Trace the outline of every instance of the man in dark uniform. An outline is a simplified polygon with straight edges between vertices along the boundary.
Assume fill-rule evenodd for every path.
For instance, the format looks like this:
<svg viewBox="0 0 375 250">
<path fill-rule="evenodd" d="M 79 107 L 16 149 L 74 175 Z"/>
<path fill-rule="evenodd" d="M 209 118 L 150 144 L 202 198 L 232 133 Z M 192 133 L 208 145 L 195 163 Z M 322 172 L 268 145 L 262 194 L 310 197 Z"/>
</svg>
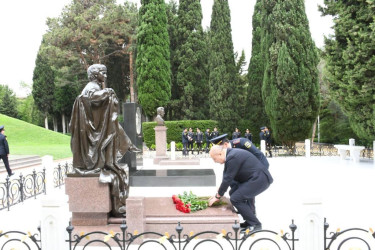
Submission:
<svg viewBox="0 0 375 250">
<path fill-rule="evenodd" d="M 187 148 L 188 140 L 187 134 L 188 136 L 187 128 L 184 128 L 183 132 L 182 133 L 182 137 L 183 151 L 183 155 L 185 156 L 189 155 L 188 154 Z"/>
<path fill-rule="evenodd" d="M 205 132 L 206 144 L 206 153 L 210 152 L 209 151 L 210 145 L 210 141 L 212 137 L 211 132 L 210 134 L 210 130 L 208 127 Z"/>
<path fill-rule="evenodd" d="M 261 151 L 249 140 L 245 138 L 239 138 L 234 140 L 230 140 L 230 142 L 227 138 L 227 134 L 224 134 L 220 136 L 210 140 L 215 145 L 219 145 L 224 147 L 225 148 L 234 148 L 243 149 L 250 152 L 251 153 L 260 161 L 267 170 L 269 169 L 269 163 L 267 159 Z M 247 200 L 247 202 L 254 214 L 256 214 L 255 202 L 255 198 L 250 198 L 252 199 Z M 230 195 L 238 189 L 239 183 L 233 181 L 230 185 L 231 188 L 229 192 Z M 246 222 L 240 224 L 241 227 L 245 228 L 249 226 L 247 222 L 245 221 Z"/>
<path fill-rule="evenodd" d="M 236 139 L 241 137 L 241 132 L 240 134 L 238 127 L 237 129 L 236 127 L 235 132 L 233 132 L 232 137 L 232 139 Z"/>
<path fill-rule="evenodd" d="M 259 135 L 260 139 L 261 140 L 259 141 L 264 140 L 266 145 L 266 149 L 269 153 L 270 157 L 272 157 L 271 142 L 271 136 L 269 131 L 267 127 L 266 128 L 265 126 L 260 128 L 261 131 Z"/>
<path fill-rule="evenodd" d="M 261 223 L 251 209 L 249 205 L 246 201 L 253 199 L 268 188 L 273 181 L 272 177 L 268 170 L 264 166 L 254 155 L 247 151 L 239 149 L 224 148 L 223 146 L 215 145 L 210 149 L 210 156 L 216 163 L 225 164 L 224 169 L 222 182 L 216 194 L 209 199 L 209 206 L 211 206 L 221 198 L 225 193 L 230 185 L 234 181 L 238 183 L 238 188 L 230 194 L 230 201 L 237 209 L 239 213 L 247 223 L 250 226 L 246 227 L 252 232 L 258 231 L 262 229 Z"/>
<path fill-rule="evenodd" d="M 215 127 L 214 130 L 211 135 L 212 137 L 211 136 L 212 139 L 218 136 L 219 136 L 219 130 L 218 132 L 217 127 Z"/>
<path fill-rule="evenodd" d="M 9 148 L 7 140 L 5 134 L 5 130 L 3 125 L 1 126 L 0 127 L 0 157 L 3 161 L 7 171 L 9 177 L 13 175 L 15 175 L 14 174 L 10 168 L 8 159 L 9 153 Z"/>
<path fill-rule="evenodd" d="M 244 135 L 245 138 L 251 141 L 252 141 L 252 135 L 249 130 L 250 129 L 246 129 L 246 133 Z"/>
<path fill-rule="evenodd" d="M 191 127 L 190 129 L 189 127 L 189 130 L 187 134 L 188 140 L 188 151 L 190 148 L 190 150 L 193 155 L 193 150 L 194 138 L 194 134 Z"/>
<path fill-rule="evenodd" d="M 197 131 L 195 135 L 195 141 L 197 145 L 198 153 L 198 155 L 201 150 L 202 152 L 203 137 L 203 133 L 201 132 L 199 128 L 197 128 L 196 131 Z"/>
</svg>

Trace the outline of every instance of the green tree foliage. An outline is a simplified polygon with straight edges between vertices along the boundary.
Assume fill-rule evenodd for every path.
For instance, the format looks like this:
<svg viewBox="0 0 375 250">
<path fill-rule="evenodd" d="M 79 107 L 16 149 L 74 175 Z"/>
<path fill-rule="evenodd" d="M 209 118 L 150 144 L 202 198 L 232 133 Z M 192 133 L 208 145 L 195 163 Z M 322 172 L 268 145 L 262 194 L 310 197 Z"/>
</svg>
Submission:
<svg viewBox="0 0 375 250">
<path fill-rule="evenodd" d="M 37 57 L 33 74 L 33 84 L 32 95 L 35 103 L 39 110 L 46 116 L 53 112 L 54 93 L 55 87 L 55 76 L 54 71 L 51 67 L 46 57 L 44 57 L 40 54 L 38 54 Z"/>
<path fill-rule="evenodd" d="M 177 37 L 176 51 L 172 60 L 176 68 L 174 72 L 175 76 L 172 77 L 175 81 L 172 86 L 173 99 L 175 106 L 173 111 L 175 119 L 206 119 L 209 111 L 206 105 L 208 98 L 208 94 L 207 87 L 208 83 L 207 62 L 207 47 L 201 23 L 203 18 L 200 0 L 180 0 L 179 4 L 176 29 Z"/>
<path fill-rule="evenodd" d="M 235 127 L 239 117 L 236 109 L 237 95 L 237 87 L 238 82 L 233 49 L 233 44 L 231 34 L 231 21 L 229 5 L 227 0 L 215 0 L 213 6 L 209 36 L 210 36 L 209 65 L 210 70 L 209 77 L 209 91 L 210 113 L 210 118 L 219 122 L 219 126 L 222 128 L 223 132 L 231 132 Z"/>
<path fill-rule="evenodd" d="M 271 128 L 274 138 L 289 147 L 293 147 L 295 142 L 310 137 L 312 126 L 317 116 L 319 108 L 319 91 L 317 65 L 318 63 L 317 51 L 309 30 L 308 20 L 305 11 L 303 0 L 280 1 L 273 0 L 263 2 L 265 11 L 262 17 L 263 25 L 265 31 L 262 42 L 265 42 L 262 52 L 265 59 L 265 72 L 263 80 L 262 94 L 265 105 L 265 110 L 270 120 Z"/>
<path fill-rule="evenodd" d="M 49 55 L 52 61 L 51 64 L 56 68 L 57 74 L 56 84 L 60 85 L 72 84 L 72 80 L 77 77 L 82 89 L 87 82 L 87 77 L 86 70 L 92 64 L 97 63 L 106 64 L 108 71 L 109 79 L 107 87 L 113 88 L 120 98 L 124 99 L 127 92 L 129 81 L 129 53 L 134 50 L 135 44 L 135 33 L 137 22 L 137 10 L 136 5 L 126 2 L 122 5 L 117 5 L 115 0 L 104 1 L 102 0 L 92 0 L 90 1 L 74 1 L 64 9 L 61 15 L 57 18 L 50 18 L 47 20 L 48 30 L 44 37 L 46 44 L 44 53 Z"/>
<path fill-rule="evenodd" d="M 155 115 L 157 107 L 162 106 L 166 106 L 170 99 L 171 95 L 171 71 L 170 58 L 169 37 L 167 27 L 166 5 L 163 0 L 142 0 L 139 17 L 140 19 L 139 29 L 137 35 L 137 52 L 136 65 L 137 75 L 138 97 L 139 101 L 142 106 L 143 110 L 147 116 L 151 117 Z"/>
<path fill-rule="evenodd" d="M 254 12 L 252 20 L 252 51 L 248 71 L 247 77 L 249 85 L 247 91 L 247 112 L 244 119 L 250 119 L 250 125 L 258 131 L 259 128 L 263 126 L 269 126 L 269 120 L 267 115 L 265 111 L 264 103 L 262 97 L 262 87 L 263 83 L 264 69 L 265 59 L 262 52 L 262 34 L 264 34 L 264 28 L 262 25 L 262 15 L 263 7 L 262 0 L 257 0 L 254 8 Z"/>
<path fill-rule="evenodd" d="M 321 9 L 324 15 L 332 15 L 334 18 L 334 27 L 335 35 L 330 38 L 325 40 L 326 55 L 329 85 L 333 99 L 337 102 L 349 119 L 351 126 L 356 134 L 361 138 L 371 141 L 375 139 L 375 34 L 375 23 L 374 19 L 375 13 L 375 1 L 351 1 L 324 1 L 326 7 Z"/>
<path fill-rule="evenodd" d="M 15 95 L 11 89 L 6 85 L 0 85 L 0 112 L 1 114 L 16 118 L 18 118 L 17 103 L 17 99 Z"/>
<path fill-rule="evenodd" d="M 19 118 L 24 121 L 38 126 L 43 126 L 43 115 L 38 109 L 34 102 L 33 95 L 29 95 L 24 99 L 19 100 L 18 110 Z"/>
<path fill-rule="evenodd" d="M 241 119 L 245 119 L 251 115 L 249 114 L 248 113 L 248 97 L 247 88 L 248 90 L 247 74 L 244 69 L 244 68 L 246 64 L 246 58 L 244 50 L 242 50 L 241 55 L 238 59 L 238 56 L 236 52 L 236 69 L 238 80 L 238 91 L 237 106 L 238 114 Z M 238 123 L 235 125 L 238 126 Z"/>
</svg>

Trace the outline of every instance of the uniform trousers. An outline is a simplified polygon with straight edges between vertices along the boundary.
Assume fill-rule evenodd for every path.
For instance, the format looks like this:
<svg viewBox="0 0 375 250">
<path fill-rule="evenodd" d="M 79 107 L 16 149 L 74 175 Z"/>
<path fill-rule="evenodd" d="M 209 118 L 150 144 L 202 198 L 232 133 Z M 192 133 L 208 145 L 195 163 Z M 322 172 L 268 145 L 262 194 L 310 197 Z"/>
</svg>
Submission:
<svg viewBox="0 0 375 250">
<path fill-rule="evenodd" d="M 230 200 L 233 206 L 235 206 L 243 218 L 249 225 L 253 226 L 261 224 L 261 223 L 256 216 L 254 212 L 254 207 L 248 201 L 254 200 L 255 197 L 267 189 L 270 185 L 268 178 L 265 173 L 259 171 L 258 175 L 242 183 L 238 183 L 238 188 L 232 192 L 231 192 L 230 196 Z"/>
<path fill-rule="evenodd" d="M 6 155 L 0 155 L 0 157 L 3 161 L 9 176 L 13 173 L 12 172 L 9 165 L 8 156 Z"/>
</svg>

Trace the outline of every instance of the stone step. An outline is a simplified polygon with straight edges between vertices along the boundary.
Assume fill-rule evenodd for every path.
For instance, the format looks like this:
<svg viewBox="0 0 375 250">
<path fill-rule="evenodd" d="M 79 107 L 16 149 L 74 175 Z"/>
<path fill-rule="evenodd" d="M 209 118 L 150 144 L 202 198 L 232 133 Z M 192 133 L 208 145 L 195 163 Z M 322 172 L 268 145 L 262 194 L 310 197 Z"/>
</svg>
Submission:
<svg viewBox="0 0 375 250">
<path fill-rule="evenodd" d="M 13 157 L 9 159 L 9 164 L 11 169 L 13 170 L 25 168 L 43 164 L 42 163 L 42 160 L 40 156 L 11 156 Z M 6 172 L 5 166 L 3 162 L 4 161 L 0 161 L 0 172 Z"/>
<path fill-rule="evenodd" d="M 130 186 L 139 187 L 178 187 L 201 186 L 216 186 L 216 177 L 213 169 L 162 169 L 160 170 L 142 170 L 138 171 L 131 176 L 130 177 Z"/>
</svg>

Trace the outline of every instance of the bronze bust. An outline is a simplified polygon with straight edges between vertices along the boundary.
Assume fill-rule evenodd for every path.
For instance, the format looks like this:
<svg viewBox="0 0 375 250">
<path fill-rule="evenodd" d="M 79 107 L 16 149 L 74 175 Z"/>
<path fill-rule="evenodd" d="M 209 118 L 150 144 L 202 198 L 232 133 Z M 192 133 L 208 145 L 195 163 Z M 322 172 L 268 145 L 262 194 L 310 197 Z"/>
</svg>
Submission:
<svg viewBox="0 0 375 250">
<path fill-rule="evenodd" d="M 157 115 L 155 119 L 156 123 L 157 121 L 157 126 L 164 126 L 165 124 L 163 117 L 165 113 L 164 112 L 164 108 L 162 107 L 158 107 L 157 110 Z"/>
</svg>

